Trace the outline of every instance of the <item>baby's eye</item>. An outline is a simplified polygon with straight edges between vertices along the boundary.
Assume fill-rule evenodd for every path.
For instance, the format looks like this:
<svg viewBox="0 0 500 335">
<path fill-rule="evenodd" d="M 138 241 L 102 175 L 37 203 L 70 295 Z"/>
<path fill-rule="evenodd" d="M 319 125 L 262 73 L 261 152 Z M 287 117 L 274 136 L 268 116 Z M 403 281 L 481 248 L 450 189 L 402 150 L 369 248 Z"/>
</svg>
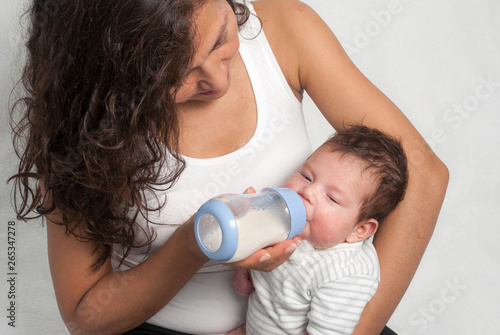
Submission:
<svg viewBox="0 0 500 335">
<path fill-rule="evenodd" d="M 332 202 L 337 204 L 339 203 L 335 200 L 336 199 L 330 196 L 329 197 L 330 201 L 332 201 Z"/>
<path fill-rule="evenodd" d="M 307 175 L 302 173 L 301 175 L 303 176 L 306 181 L 310 182 L 313 180 L 307 176 Z"/>
</svg>

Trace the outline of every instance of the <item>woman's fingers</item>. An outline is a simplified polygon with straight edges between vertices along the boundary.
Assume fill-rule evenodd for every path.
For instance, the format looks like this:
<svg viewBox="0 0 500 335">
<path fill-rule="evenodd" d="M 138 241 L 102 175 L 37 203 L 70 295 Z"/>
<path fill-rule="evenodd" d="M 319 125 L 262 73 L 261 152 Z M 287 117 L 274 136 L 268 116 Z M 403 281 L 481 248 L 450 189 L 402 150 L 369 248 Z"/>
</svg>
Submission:
<svg viewBox="0 0 500 335">
<path fill-rule="evenodd" d="M 300 237 L 293 237 L 295 238 L 278 243 L 272 246 L 261 249 L 257 251 L 248 257 L 240 261 L 225 264 L 236 269 L 243 268 L 261 271 L 271 271 L 287 260 L 301 242 Z M 253 187 L 249 187 L 244 192 L 244 194 L 248 194 L 257 193 Z"/>
<path fill-rule="evenodd" d="M 249 187 L 242 193 L 245 194 L 251 194 L 256 193 L 256 191 L 253 187 Z"/>
<path fill-rule="evenodd" d="M 240 261 L 226 264 L 234 268 L 247 268 L 265 272 L 271 271 L 286 261 L 301 243 L 301 239 L 297 237 L 257 251 L 248 257 Z"/>
</svg>

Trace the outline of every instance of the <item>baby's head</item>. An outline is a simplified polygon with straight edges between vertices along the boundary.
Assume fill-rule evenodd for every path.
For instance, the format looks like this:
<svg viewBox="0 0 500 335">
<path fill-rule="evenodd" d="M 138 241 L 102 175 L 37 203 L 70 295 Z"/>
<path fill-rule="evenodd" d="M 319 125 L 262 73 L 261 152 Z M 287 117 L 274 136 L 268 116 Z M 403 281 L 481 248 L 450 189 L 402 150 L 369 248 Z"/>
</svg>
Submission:
<svg viewBox="0 0 500 335">
<path fill-rule="evenodd" d="M 380 224 L 404 197 L 408 181 L 407 160 L 400 143 L 377 130 L 362 126 L 354 126 L 338 132 L 313 153 L 288 180 L 284 186 L 293 189 L 301 196 L 306 208 L 308 223 L 301 236 L 318 249 L 328 248 L 343 242 L 357 242 L 374 234 Z"/>
</svg>

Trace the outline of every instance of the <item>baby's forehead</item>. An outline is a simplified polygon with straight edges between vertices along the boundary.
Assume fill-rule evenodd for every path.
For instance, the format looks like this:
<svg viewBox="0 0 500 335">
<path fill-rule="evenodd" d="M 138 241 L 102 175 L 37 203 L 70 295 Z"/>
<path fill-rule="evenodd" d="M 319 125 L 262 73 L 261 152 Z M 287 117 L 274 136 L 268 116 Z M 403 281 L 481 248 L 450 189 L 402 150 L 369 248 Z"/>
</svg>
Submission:
<svg viewBox="0 0 500 335">
<path fill-rule="evenodd" d="M 327 165 L 333 162 L 337 162 L 341 163 L 343 168 L 359 172 L 360 177 L 365 177 L 377 179 L 377 170 L 372 168 L 372 165 L 366 160 L 352 152 L 348 151 L 340 150 L 336 150 L 324 145 L 320 147 L 306 160 L 305 165 L 316 164 L 322 164 Z M 316 159 L 314 158 L 329 158 L 327 159 Z"/>
<path fill-rule="evenodd" d="M 327 157 L 332 160 L 345 161 L 345 163 L 357 165 L 368 165 L 368 163 L 354 153 L 349 151 L 341 150 L 332 148 L 329 146 L 323 145 L 316 150 L 308 159 L 309 160 L 314 157 Z"/>
</svg>

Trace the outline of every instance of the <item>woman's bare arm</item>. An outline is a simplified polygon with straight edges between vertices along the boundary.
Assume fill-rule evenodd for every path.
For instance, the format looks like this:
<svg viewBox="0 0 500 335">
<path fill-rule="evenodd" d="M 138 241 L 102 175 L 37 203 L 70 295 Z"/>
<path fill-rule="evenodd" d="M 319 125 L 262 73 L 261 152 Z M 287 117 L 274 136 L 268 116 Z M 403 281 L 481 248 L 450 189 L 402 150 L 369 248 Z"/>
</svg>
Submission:
<svg viewBox="0 0 500 335">
<path fill-rule="evenodd" d="M 98 255 L 92 254 L 93 244 L 77 240 L 74 236 L 65 233 L 65 228 L 55 224 L 48 219 L 47 229 L 48 233 L 48 247 L 50 267 L 57 299 L 61 315 L 70 332 L 77 334 L 120 334 L 144 322 L 172 299 L 175 295 L 207 260 L 197 247 L 193 247 L 194 237 L 191 220 L 181 226 L 161 248 L 141 264 L 127 271 L 113 272 L 109 260 L 96 272 L 91 268 Z"/>
<path fill-rule="evenodd" d="M 194 236 L 193 217 L 178 228 L 167 242 L 142 263 L 131 269 L 124 271 L 112 271 L 110 259 L 98 270 L 91 269 L 98 256 L 93 252 L 95 244 L 80 241 L 72 235 L 66 234 L 65 227 L 53 223 L 62 221 L 56 212 L 47 216 L 48 252 L 51 272 L 60 313 L 67 327 L 72 334 L 120 334 L 141 324 L 151 317 L 170 301 L 208 259 L 199 249 Z M 237 263 L 231 263 L 235 267 L 243 267 L 269 271 L 283 262 L 294 248 L 297 242 L 296 238 L 256 252 L 248 258 Z"/>
<path fill-rule="evenodd" d="M 355 331 L 356 334 L 379 334 L 398 304 L 409 285 L 433 232 L 446 191 L 448 180 L 448 171 L 446 167 L 431 150 L 425 141 L 401 111 L 355 67 L 330 29 L 313 10 L 306 5 L 297 1 L 272 0 L 265 4 L 254 3 L 256 10 L 263 23 L 266 35 L 282 69 L 291 87 L 299 98 L 303 90 L 307 92 L 328 121 L 334 128 L 339 129 L 350 124 L 362 124 L 379 129 L 401 140 L 408 157 L 410 180 L 405 199 L 381 226 L 375 237 L 375 245 L 380 259 L 381 273 L 381 282 L 376 294 L 367 306 Z"/>
</svg>

